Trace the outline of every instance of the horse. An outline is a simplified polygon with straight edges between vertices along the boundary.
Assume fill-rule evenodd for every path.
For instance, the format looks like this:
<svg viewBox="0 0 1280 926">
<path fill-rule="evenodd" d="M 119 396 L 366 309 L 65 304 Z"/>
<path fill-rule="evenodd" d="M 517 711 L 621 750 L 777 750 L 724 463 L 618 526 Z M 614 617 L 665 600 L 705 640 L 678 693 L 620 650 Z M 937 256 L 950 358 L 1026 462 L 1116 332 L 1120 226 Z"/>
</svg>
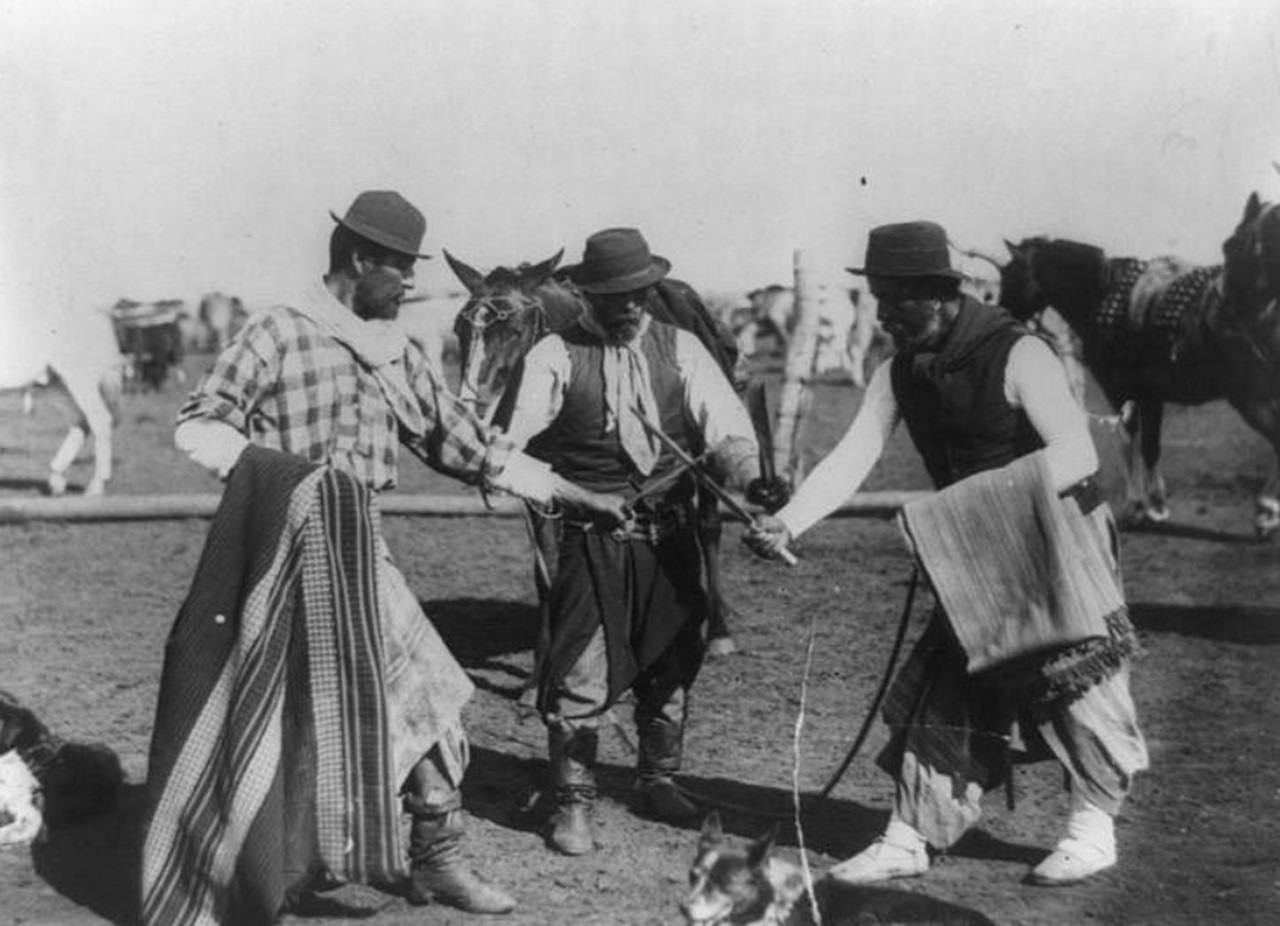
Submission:
<svg viewBox="0 0 1280 926">
<path fill-rule="evenodd" d="M 93 474 L 83 493 L 88 496 L 102 496 L 112 475 L 112 428 L 118 417 L 126 358 L 119 352 L 110 317 L 100 312 L 88 311 L 64 324 L 15 322 L 24 330 L 7 332 L 0 354 L 0 390 L 24 389 L 28 399 L 23 403 L 30 414 L 30 390 L 37 386 L 56 385 L 63 389 L 74 406 L 75 418 L 50 463 L 47 484 L 50 495 L 63 495 L 67 488 L 66 471 L 81 450 L 88 436 L 93 436 Z"/>
<path fill-rule="evenodd" d="M 1194 266 L 1171 256 L 1144 261 L 1133 257 L 1110 258 L 1099 246 L 1035 236 L 1017 243 L 1005 242 L 1011 258 L 1001 269 L 1002 303 L 1017 319 L 1026 320 L 1052 305 L 1080 338 L 1084 362 L 1121 418 L 1128 436 L 1124 524 L 1139 527 L 1168 519 L 1166 483 L 1158 468 L 1163 404 L 1170 402 L 1188 406 L 1225 398 L 1254 430 L 1267 439 L 1280 462 L 1280 351 L 1262 344 L 1276 342 L 1278 328 L 1274 310 L 1267 318 L 1257 305 L 1242 301 L 1224 282 L 1224 265 Z M 1256 501 L 1254 528 L 1260 539 L 1272 535 L 1280 525 L 1280 475 L 1274 466 Z"/>
<path fill-rule="evenodd" d="M 580 293 L 556 270 L 564 249 L 546 260 L 513 268 L 499 266 L 484 274 L 444 251 L 448 264 L 470 295 L 454 321 L 461 367 L 459 395 L 500 427 L 508 421 L 515 390 L 507 388 L 518 374 L 519 363 L 535 342 L 546 334 L 565 330 L 581 316 L 586 304 Z M 731 378 L 735 376 L 737 356 L 694 290 L 679 281 L 663 280 L 653 289 L 647 307 L 652 316 L 691 331 L 703 342 Z M 708 596 L 708 656 L 723 656 L 737 650 L 727 625 L 730 609 L 722 597 L 718 552 L 721 528 L 716 500 L 699 494 L 699 534 L 704 550 Z M 540 668 L 540 658 L 548 635 L 546 603 L 555 567 L 558 540 L 555 521 L 530 513 L 529 524 L 535 550 L 535 580 L 543 613 L 543 628 L 535 655 L 534 680 Z"/>
<path fill-rule="evenodd" d="M 873 300 L 863 298 L 864 294 L 858 289 L 839 290 L 822 287 L 825 291 L 819 301 L 815 339 L 814 373 L 842 372 L 848 374 L 855 387 L 865 389 L 870 374 L 886 351 L 890 341 L 879 325 Z M 799 322 L 799 312 L 793 288 L 774 283 L 747 293 L 748 306 L 743 307 L 735 331 L 739 353 L 748 357 L 757 355 L 762 341 L 772 340 L 781 354 L 786 354 Z"/>
</svg>

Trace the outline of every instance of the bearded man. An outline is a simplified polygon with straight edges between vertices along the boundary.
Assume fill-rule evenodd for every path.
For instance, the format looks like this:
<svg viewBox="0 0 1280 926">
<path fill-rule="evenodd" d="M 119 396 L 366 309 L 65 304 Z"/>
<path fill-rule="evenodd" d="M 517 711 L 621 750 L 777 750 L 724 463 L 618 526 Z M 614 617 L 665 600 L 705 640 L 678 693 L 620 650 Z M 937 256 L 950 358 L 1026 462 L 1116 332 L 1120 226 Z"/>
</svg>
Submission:
<svg viewBox="0 0 1280 926">
<path fill-rule="evenodd" d="M 448 390 L 443 376 L 394 322 L 412 282 L 426 223 L 420 211 L 394 191 L 367 191 L 359 195 L 331 232 L 328 271 L 288 302 L 255 314 L 217 359 L 178 414 L 176 446 L 228 483 L 195 580 L 170 638 L 152 746 L 149 825 L 143 864 L 143 921 L 175 923 L 204 910 L 221 922 L 268 922 L 296 901 L 323 895 L 336 884 L 404 880 L 405 857 L 397 833 L 395 797 L 412 819 L 408 849 L 408 899 L 414 903 L 443 902 L 471 912 L 504 913 L 516 906 L 509 894 L 475 876 L 462 859 L 461 781 L 469 756 L 460 714 L 474 687 L 427 619 L 382 539 L 376 515 L 376 494 L 395 486 L 400 442 L 440 473 L 614 523 L 622 518 L 621 500 L 580 490 L 493 433 Z M 276 534 L 282 551 L 309 525 L 303 503 L 271 515 L 281 491 L 295 494 L 316 475 L 343 477 L 330 494 L 341 517 L 329 518 L 311 545 L 325 554 L 309 568 L 304 557 L 299 586 L 287 583 L 291 560 L 268 547 L 259 565 L 240 550 Z M 300 600 L 306 621 L 297 628 L 263 634 L 253 623 L 291 618 L 290 599 Z M 338 733 L 351 749 L 326 764 L 323 748 Z M 325 625 L 314 622 L 337 598 L 349 608 Z M 336 572 L 352 581 L 315 595 L 315 587 Z M 362 593 L 346 602 L 352 582 Z M 350 658 L 331 657 L 347 645 Z"/>
<path fill-rule="evenodd" d="M 672 780 L 680 768 L 687 696 L 705 655 L 706 596 L 701 579 L 693 473 L 681 473 L 679 456 L 657 433 L 691 457 L 707 454 L 718 470 L 756 501 L 780 490 L 761 481 L 757 440 L 750 420 L 725 373 L 694 334 L 656 320 L 647 309 L 650 290 L 668 275 L 670 262 L 652 254 L 642 234 L 634 228 L 609 228 L 588 237 L 582 261 L 569 274 L 588 304 L 578 323 L 537 343 L 526 356 L 506 436 L 577 485 L 627 500 L 628 518 L 622 528 L 565 513 L 558 569 L 550 595 L 551 637 L 537 703 L 547 727 L 555 811 L 548 835 L 549 846 L 567 855 L 589 854 L 597 844 L 591 813 L 596 791 L 594 771 L 600 718 L 627 690 L 634 691 L 639 750 L 636 789 L 643 810 L 661 819 L 689 818 L 700 813 Z"/>
</svg>

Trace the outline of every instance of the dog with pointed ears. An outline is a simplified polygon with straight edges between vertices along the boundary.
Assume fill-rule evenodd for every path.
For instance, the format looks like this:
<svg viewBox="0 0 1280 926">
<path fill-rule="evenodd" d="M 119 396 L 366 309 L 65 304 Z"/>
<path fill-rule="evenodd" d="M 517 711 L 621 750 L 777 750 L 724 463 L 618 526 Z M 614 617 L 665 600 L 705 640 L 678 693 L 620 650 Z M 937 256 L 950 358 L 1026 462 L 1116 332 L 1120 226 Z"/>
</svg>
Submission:
<svg viewBox="0 0 1280 926">
<path fill-rule="evenodd" d="M 690 890 L 679 906 L 687 926 L 813 926 L 819 921 L 825 926 L 886 926 L 909 923 L 924 926 L 995 926 L 991 920 L 982 913 L 921 894 L 873 886 L 845 884 L 825 876 L 813 883 L 812 896 L 806 888 L 805 873 L 799 865 L 773 855 L 778 827 L 744 846 L 731 843 L 724 835 L 718 814 L 712 811 L 703 824 L 689 876 Z M 821 917 L 815 917 L 811 897 Z"/>
<path fill-rule="evenodd" d="M 713 810 L 704 822 L 689 875 L 690 891 L 679 905 L 688 926 L 788 926 L 814 922 L 808 911 L 804 879 L 800 867 L 772 855 L 777 835 L 777 824 L 763 836 L 744 847 L 732 844 L 725 838 L 718 814 Z"/>
</svg>

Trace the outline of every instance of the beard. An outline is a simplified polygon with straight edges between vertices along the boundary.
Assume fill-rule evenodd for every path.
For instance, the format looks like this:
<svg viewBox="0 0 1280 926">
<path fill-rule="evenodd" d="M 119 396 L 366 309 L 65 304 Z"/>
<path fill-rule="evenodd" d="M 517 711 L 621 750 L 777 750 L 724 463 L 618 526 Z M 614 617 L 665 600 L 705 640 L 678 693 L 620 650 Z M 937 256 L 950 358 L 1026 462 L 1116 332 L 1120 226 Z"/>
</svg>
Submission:
<svg viewBox="0 0 1280 926">
<path fill-rule="evenodd" d="M 623 320 L 601 325 L 605 341 L 612 346 L 621 346 L 631 343 L 638 335 L 641 325 L 641 318 L 633 320 Z"/>
<path fill-rule="evenodd" d="M 353 308 L 357 316 L 365 320 L 395 320 L 398 316 L 405 289 L 401 275 L 384 267 L 375 266 L 367 270 L 357 279 L 353 299 Z"/>
</svg>

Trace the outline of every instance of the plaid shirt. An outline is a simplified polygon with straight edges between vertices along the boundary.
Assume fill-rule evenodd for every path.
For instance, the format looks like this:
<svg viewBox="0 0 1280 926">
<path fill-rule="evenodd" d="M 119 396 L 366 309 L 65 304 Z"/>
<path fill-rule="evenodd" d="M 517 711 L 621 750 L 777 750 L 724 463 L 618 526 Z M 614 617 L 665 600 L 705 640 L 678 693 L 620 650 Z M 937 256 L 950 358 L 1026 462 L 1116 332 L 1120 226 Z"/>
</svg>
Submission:
<svg viewBox="0 0 1280 926">
<path fill-rule="evenodd" d="M 373 489 L 388 489 L 396 484 L 398 447 L 401 441 L 431 467 L 473 485 L 489 481 L 503 469 L 511 449 L 509 442 L 497 437 L 447 389 L 442 376 L 410 340 L 403 358 L 406 378 L 427 423 L 422 435 L 403 431 L 377 380 L 346 346 L 324 332 L 303 313 L 282 305 L 253 316 L 232 345 L 222 352 L 177 415 L 178 425 L 194 418 L 228 423 L 256 444 L 343 470 Z"/>
</svg>

